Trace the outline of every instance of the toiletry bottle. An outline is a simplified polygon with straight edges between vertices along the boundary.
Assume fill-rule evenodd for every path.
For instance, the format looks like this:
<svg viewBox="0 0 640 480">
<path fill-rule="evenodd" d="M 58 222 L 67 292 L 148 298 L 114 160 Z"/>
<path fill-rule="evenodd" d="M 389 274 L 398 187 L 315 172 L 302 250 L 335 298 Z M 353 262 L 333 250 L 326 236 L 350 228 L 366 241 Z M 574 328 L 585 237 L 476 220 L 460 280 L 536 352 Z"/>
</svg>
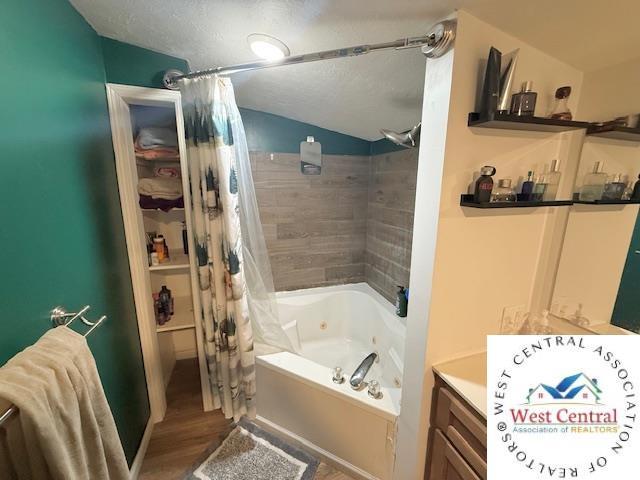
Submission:
<svg viewBox="0 0 640 480">
<path fill-rule="evenodd" d="M 635 182 L 631 196 L 631 200 L 638 201 L 640 201 L 640 174 L 637 181 Z"/>
<path fill-rule="evenodd" d="M 622 180 L 622 174 L 614 174 L 610 181 L 605 184 L 602 196 L 602 200 L 621 200 L 625 189 L 626 185 Z"/>
<path fill-rule="evenodd" d="M 481 97 L 480 112 L 486 115 L 489 114 L 494 114 L 497 110 L 500 91 L 501 54 L 501 52 L 492 46 L 490 50 L 486 68 L 484 82 Z"/>
<path fill-rule="evenodd" d="M 603 162 L 597 161 L 594 165 L 592 172 L 585 175 L 582 186 L 579 193 L 579 200 L 593 202 L 601 199 L 607 179 L 607 175 L 603 171 Z"/>
<path fill-rule="evenodd" d="M 183 247 L 183 251 L 186 256 L 189 252 L 188 247 L 188 239 L 187 232 L 186 221 L 182 223 L 182 235 Z"/>
<path fill-rule="evenodd" d="M 556 199 L 561 176 L 561 172 L 558 170 L 559 166 L 559 162 L 556 158 L 551 162 L 550 171 L 544 175 L 545 181 L 547 185 L 543 194 L 543 201 L 552 201 Z"/>
<path fill-rule="evenodd" d="M 165 244 L 164 239 L 161 235 L 157 236 L 153 239 L 154 249 L 155 253 L 157 254 L 158 260 L 161 263 L 165 261 L 166 261 L 165 250 Z"/>
<path fill-rule="evenodd" d="M 534 185 L 534 171 L 528 171 L 527 178 L 522 184 L 521 194 L 520 201 L 531 201 L 532 197 Z"/>
<path fill-rule="evenodd" d="M 556 90 L 555 95 L 554 105 L 551 113 L 549 116 L 549 118 L 561 120 L 572 120 L 572 114 L 568 106 L 568 100 L 571 93 L 571 86 L 564 86 L 566 87 L 561 87 Z"/>
<path fill-rule="evenodd" d="M 527 81 L 522 84 L 521 91 L 512 96 L 511 109 L 511 114 L 521 116 L 533 116 L 534 114 L 537 97 L 537 93 L 532 91 L 532 81 Z"/>
<path fill-rule="evenodd" d="M 171 316 L 173 313 L 173 299 L 171 294 L 171 290 L 170 290 L 164 285 L 163 285 L 158 295 L 159 300 L 160 304 L 160 308 L 162 312 L 166 317 L 166 321 L 170 320 Z"/>
<path fill-rule="evenodd" d="M 545 174 L 540 174 L 537 178 L 535 182 L 532 194 L 532 201 L 537 201 L 535 202 L 543 201 L 546 190 L 548 185 Z"/>
<path fill-rule="evenodd" d="M 395 306 L 396 310 L 396 314 L 400 317 L 407 317 L 407 309 L 408 303 L 404 286 L 398 286 L 398 290 L 396 296 L 396 302 Z"/>
<path fill-rule="evenodd" d="M 477 180 L 475 184 L 474 195 L 474 202 L 479 203 L 488 203 L 491 199 L 491 194 L 493 187 L 493 180 L 491 177 L 497 172 L 494 166 L 483 166 L 480 171 L 481 176 Z"/>
<path fill-rule="evenodd" d="M 497 187 L 493 189 L 491 196 L 491 202 L 515 202 L 517 198 L 516 193 L 511 186 L 511 179 L 499 179 Z"/>
<path fill-rule="evenodd" d="M 167 319 L 163 311 L 162 310 L 162 306 L 159 297 L 159 293 L 153 293 L 152 296 L 153 300 L 155 320 L 158 325 L 163 325 L 166 323 Z"/>
</svg>

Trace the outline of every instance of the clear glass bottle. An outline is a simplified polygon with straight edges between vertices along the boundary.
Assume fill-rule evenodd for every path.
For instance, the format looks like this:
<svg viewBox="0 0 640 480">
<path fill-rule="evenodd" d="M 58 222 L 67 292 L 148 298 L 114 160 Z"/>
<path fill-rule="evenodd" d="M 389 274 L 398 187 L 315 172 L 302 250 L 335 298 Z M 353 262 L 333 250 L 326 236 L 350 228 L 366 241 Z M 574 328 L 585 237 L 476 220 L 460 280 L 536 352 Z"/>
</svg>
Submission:
<svg viewBox="0 0 640 480">
<path fill-rule="evenodd" d="M 543 201 L 546 190 L 548 185 L 545 174 L 540 174 L 537 178 L 534 185 L 533 190 L 531 197 L 531 201 Z"/>
<path fill-rule="evenodd" d="M 607 182 L 605 185 L 602 196 L 602 200 L 621 200 L 623 195 L 626 188 L 626 183 L 622 181 L 622 174 L 616 174 L 612 176 L 611 181 Z"/>
<path fill-rule="evenodd" d="M 556 199 L 561 176 L 561 172 L 558 170 L 559 166 L 559 162 L 556 158 L 551 162 L 550 171 L 544 175 L 546 183 L 547 184 L 544 192 L 543 193 L 543 201 L 552 201 Z"/>
<path fill-rule="evenodd" d="M 549 116 L 549 118 L 561 120 L 572 120 L 572 114 L 568 106 L 568 100 L 571 93 L 571 86 L 565 86 L 557 89 L 555 93 L 555 97 L 554 104 L 552 111 Z"/>
<path fill-rule="evenodd" d="M 512 180 L 507 178 L 508 179 L 500 179 L 498 182 L 498 186 L 493 189 L 491 196 L 491 202 L 515 202 L 517 198 L 516 191 L 511 187 Z"/>
<path fill-rule="evenodd" d="M 531 81 L 527 81 L 522 84 L 521 91 L 512 96 L 511 108 L 510 110 L 511 114 L 521 116 L 533 116 L 534 114 L 537 97 L 537 93 L 532 91 L 532 87 L 533 85 Z"/>
<path fill-rule="evenodd" d="M 633 192 L 633 186 L 632 182 L 627 182 L 626 185 L 625 189 L 622 196 L 622 200 L 631 200 Z"/>
<path fill-rule="evenodd" d="M 584 201 L 594 201 L 601 200 L 607 180 L 607 174 L 603 172 L 603 162 L 597 161 L 594 165 L 592 172 L 585 175 L 582 186 L 579 193 L 579 200 Z"/>
</svg>

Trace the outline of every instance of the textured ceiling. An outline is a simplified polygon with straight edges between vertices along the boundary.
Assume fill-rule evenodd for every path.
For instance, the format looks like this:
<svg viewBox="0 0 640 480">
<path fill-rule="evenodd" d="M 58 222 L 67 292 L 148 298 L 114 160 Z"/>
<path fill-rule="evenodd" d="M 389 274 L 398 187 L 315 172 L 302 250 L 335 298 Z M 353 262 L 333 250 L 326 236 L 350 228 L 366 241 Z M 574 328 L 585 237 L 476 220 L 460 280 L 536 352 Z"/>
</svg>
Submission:
<svg viewBox="0 0 640 480">
<path fill-rule="evenodd" d="M 276 36 L 288 45 L 292 55 L 366 43 L 374 43 L 423 34 L 434 22 L 461 7 L 503 30 L 582 70 L 592 70 L 635 58 L 640 39 L 640 29 L 635 26 L 640 15 L 640 0 L 617 0 L 614 5 L 592 0 L 256 0 L 70 0 L 78 10 L 101 35 L 189 60 L 192 70 L 229 65 L 256 60 L 246 41 L 247 34 L 258 32 Z M 369 140 L 380 139 L 379 128 L 406 130 L 420 119 L 425 60 L 417 49 L 392 52 L 379 52 L 359 57 L 283 67 L 233 75 L 239 106 L 270 112 Z"/>
<path fill-rule="evenodd" d="M 271 34 L 285 42 L 293 55 L 366 43 L 374 43 L 423 34 L 438 19 L 451 12 L 452 8 L 447 0 L 418 1 L 414 0 L 277 0 L 70 0 L 100 35 L 187 59 L 192 70 L 256 60 L 246 41 L 247 35 L 254 32 Z M 377 52 L 359 57 L 283 67 L 233 75 L 238 105 L 277 114 L 369 140 L 380 139 L 379 128 L 406 130 L 420 120 L 425 60 L 417 48 L 395 52 Z"/>
</svg>

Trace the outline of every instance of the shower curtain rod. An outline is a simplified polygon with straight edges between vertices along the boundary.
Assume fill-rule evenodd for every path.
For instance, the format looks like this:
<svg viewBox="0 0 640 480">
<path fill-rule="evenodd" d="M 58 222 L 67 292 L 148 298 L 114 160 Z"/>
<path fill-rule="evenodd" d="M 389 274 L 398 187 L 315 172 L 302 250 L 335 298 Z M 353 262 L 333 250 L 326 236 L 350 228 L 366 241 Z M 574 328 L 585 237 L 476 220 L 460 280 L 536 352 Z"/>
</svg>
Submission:
<svg viewBox="0 0 640 480">
<path fill-rule="evenodd" d="M 280 66 L 314 62 L 324 60 L 363 55 L 371 52 L 394 49 L 398 50 L 421 47 L 424 54 L 429 58 L 436 58 L 442 56 L 449 48 L 453 42 L 455 35 L 456 20 L 446 20 L 433 26 L 426 35 L 422 36 L 399 39 L 394 41 L 367 45 L 362 45 L 285 57 L 278 60 L 265 60 L 223 67 L 217 67 L 185 74 L 178 70 L 173 69 L 166 72 L 162 81 L 167 89 L 178 89 L 177 81 L 184 79 L 190 79 L 214 75 L 228 75 L 236 73 Z"/>
</svg>

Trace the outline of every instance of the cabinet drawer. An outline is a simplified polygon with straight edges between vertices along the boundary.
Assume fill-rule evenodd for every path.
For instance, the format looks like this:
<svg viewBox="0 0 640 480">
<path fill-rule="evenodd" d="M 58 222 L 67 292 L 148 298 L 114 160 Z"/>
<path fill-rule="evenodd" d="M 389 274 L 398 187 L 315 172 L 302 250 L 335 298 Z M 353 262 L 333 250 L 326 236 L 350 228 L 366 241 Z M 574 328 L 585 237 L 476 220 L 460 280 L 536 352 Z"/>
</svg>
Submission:
<svg viewBox="0 0 640 480">
<path fill-rule="evenodd" d="M 431 466 L 429 476 L 430 480 L 480 480 L 480 478 L 474 471 L 465 461 L 461 455 L 445 437 L 439 429 L 435 429 L 433 438 Z"/>
<path fill-rule="evenodd" d="M 438 391 L 435 421 L 435 427 L 441 431 L 469 465 L 470 465 L 480 478 L 486 479 L 486 451 L 487 437 L 486 426 L 474 413 L 471 408 L 462 403 L 455 395 L 445 387 L 441 387 Z"/>
</svg>

